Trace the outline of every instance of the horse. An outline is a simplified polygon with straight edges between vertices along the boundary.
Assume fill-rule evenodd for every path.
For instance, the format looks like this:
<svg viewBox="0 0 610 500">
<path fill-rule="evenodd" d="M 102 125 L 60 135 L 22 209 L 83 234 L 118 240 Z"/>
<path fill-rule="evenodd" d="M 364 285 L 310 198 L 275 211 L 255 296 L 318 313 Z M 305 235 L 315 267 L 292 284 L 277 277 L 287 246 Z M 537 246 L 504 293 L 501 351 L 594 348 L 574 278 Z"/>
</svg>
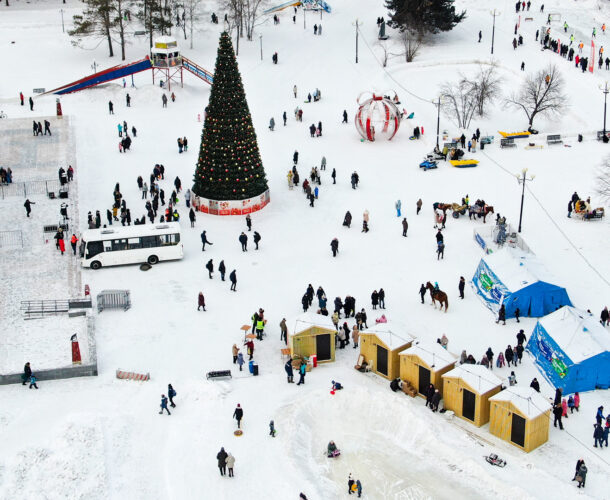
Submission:
<svg viewBox="0 0 610 500">
<path fill-rule="evenodd" d="M 486 216 L 490 213 L 494 213 L 494 207 L 489 205 L 485 205 L 482 207 L 475 205 L 469 207 L 469 217 L 472 221 L 472 216 L 475 215 L 482 216 L 484 220 L 484 224 L 486 221 Z"/>
<path fill-rule="evenodd" d="M 452 209 L 452 204 L 450 203 L 443 203 L 435 202 L 433 205 L 433 209 L 435 210 L 440 209 L 445 214 L 448 209 Z"/>
<path fill-rule="evenodd" d="M 441 311 L 444 303 L 445 308 L 445 312 L 447 312 L 448 306 L 448 298 L 445 292 L 439 290 L 435 290 L 434 286 L 429 282 L 427 282 L 426 287 L 430 292 L 432 299 L 432 303 L 436 309 L 436 301 L 440 302 L 439 303 Z"/>
</svg>

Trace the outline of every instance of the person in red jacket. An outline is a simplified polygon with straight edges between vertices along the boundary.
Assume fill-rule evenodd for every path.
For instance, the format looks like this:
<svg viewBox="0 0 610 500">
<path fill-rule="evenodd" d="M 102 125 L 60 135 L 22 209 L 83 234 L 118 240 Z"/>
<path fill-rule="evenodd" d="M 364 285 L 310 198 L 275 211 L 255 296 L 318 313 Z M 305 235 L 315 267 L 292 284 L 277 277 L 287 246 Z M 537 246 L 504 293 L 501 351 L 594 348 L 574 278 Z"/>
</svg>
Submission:
<svg viewBox="0 0 610 500">
<path fill-rule="evenodd" d="M 75 234 L 72 234 L 71 239 L 70 241 L 74 256 L 75 254 L 76 256 L 76 251 L 78 239 Z"/>
<path fill-rule="evenodd" d="M 204 296 L 202 292 L 199 292 L 198 301 L 198 310 L 199 312 L 200 308 L 203 308 L 203 311 L 206 311 L 205 306 L 205 301 Z"/>
<path fill-rule="evenodd" d="M 59 249 L 60 249 L 62 255 L 64 254 L 65 250 L 65 244 L 63 238 L 58 240 Z"/>
</svg>

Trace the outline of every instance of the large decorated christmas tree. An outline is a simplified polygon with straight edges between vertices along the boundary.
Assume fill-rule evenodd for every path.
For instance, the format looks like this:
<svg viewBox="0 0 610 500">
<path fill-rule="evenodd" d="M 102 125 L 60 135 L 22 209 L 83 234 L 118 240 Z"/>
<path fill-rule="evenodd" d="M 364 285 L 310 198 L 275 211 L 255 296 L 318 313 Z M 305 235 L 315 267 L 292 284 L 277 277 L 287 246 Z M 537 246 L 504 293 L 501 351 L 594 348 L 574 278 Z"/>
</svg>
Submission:
<svg viewBox="0 0 610 500">
<path fill-rule="evenodd" d="M 212 87 L 201 142 L 193 189 L 198 196 L 212 200 L 242 200 L 252 198 L 262 194 L 268 189 L 267 182 L 258 147 L 257 140 L 230 37 L 227 33 L 223 32 L 220 39 Z"/>
</svg>

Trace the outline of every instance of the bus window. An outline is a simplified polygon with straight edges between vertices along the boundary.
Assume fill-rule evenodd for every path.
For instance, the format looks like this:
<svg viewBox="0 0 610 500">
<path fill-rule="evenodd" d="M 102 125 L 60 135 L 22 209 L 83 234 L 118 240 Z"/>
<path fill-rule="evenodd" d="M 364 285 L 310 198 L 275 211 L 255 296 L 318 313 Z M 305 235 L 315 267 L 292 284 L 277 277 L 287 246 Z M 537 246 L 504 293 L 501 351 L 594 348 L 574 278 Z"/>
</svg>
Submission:
<svg viewBox="0 0 610 500">
<path fill-rule="evenodd" d="M 93 242 L 89 242 L 87 243 L 87 247 L 86 258 L 89 259 L 95 256 L 104 251 L 103 242 L 99 241 L 95 241 Z"/>
<path fill-rule="evenodd" d="M 107 240 L 103 241 L 103 247 L 105 252 L 111 252 L 112 250 L 112 241 L 110 240 Z"/>
<path fill-rule="evenodd" d="M 112 240 L 112 250 L 115 251 L 127 250 L 127 240 L 125 239 L 118 239 L 116 240 Z"/>
<path fill-rule="evenodd" d="M 153 248 L 159 246 L 158 236 L 142 236 L 141 239 L 142 248 Z"/>
<path fill-rule="evenodd" d="M 175 244 L 179 243 L 180 241 L 180 234 L 178 233 L 171 235 L 173 236 L 173 240 Z"/>
<path fill-rule="evenodd" d="M 142 245 L 140 241 L 140 238 L 131 238 L 127 240 L 127 245 L 128 249 L 138 249 L 142 248 Z"/>
</svg>

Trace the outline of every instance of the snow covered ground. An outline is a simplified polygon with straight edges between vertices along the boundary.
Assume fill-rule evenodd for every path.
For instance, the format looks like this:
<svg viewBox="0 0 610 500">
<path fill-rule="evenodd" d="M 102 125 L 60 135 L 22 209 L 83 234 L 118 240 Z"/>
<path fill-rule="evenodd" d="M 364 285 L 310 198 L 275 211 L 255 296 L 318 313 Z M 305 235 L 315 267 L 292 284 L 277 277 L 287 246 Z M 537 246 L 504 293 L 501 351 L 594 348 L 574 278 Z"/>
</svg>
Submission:
<svg viewBox="0 0 610 500">
<path fill-rule="evenodd" d="M 379 66 L 375 18 L 387 14 L 367 1 L 334 0 L 332 15 L 322 15 L 323 36 L 312 35 L 320 14 L 299 13 L 296 25 L 287 10 L 276 27 L 270 18 L 261 28 L 264 59 L 260 60 L 260 42 L 240 42 L 239 63 L 271 190 L 271 204 L 253 217 L 254 229 L 262 233 L 261 250 L 242 253 L 237 238 L 246 225 L 243 219 L 198 215 L 196 229 L 190 230 L 182 200 L 184 260 L 157 265 L 145 274 L 136 266 L 82 272 L 93 293 L 110 288 L 130 288 L 134 307 L 128 311 L 107 311 L 96 317 L 99 377 L 42 383 L 36 393 L 17 386 L 1 387 L 0 426 L 4 440 L 0 452 L 0 499 L 24 493 L 33 498 L 296 498 L 301 490 L 314 500 L 344 496 L 348 472 L 362 480 L 365 498 L 545 498 L 549 496 L 607 498 L 610 469 L 606 452 L 592 449 L 592 424 L 597 406 L 610 407 L 608 391 L 582 394 L 581 412 L 564 421 L 566 431 L 551 428 L 549 442 L 528 455 L 467 423 L 429 414 L 422 401 L 391 392 L 385 379 L 353 371 L 357 350 L 337 350 L 337 361 L 312 370 L 303 387 L 285 384 L 278 323 L 286 316 L 290 329 L 307 285 L 323 286 L 329 298 L 351 294 L 374 322 L 369 299 L 372 289 L 385 288 L 388 320 L 405 324 L 413 336 L 434 341 L 445 332 L 454 355 L 465 349 L 479 360 L 489 345 L 496 353 L 515 342 L 516 324 L 496 325 L 492 315 L 468 288 L 464 301 L 458 300 L 458 277 L 471 278 L 482 253 L 471 235 L 477 221 L 448 219 L 444 260 L 436 261 L 432 203 L 483 198 L 514 225 L 518 223 L 521 188 L 514 177 L 525 167 L 536 177 L 526 193 L 522 234 L 526 243 L 567 288 L 574 305 L 598 313 L 607 302 L 609 219 L 589 223 L 564 217 L 573 190 L 602 206 L 594 192 L 596 171 L 608 148 L 593 137 L 603 124 L 603 96 L 598 87 L 610 73 L 583 74 L 557 55 L 539 51 L 533 35 L 546 19 L 534 2 L 531 22 L 523 22 L 524 46 L 513 52 L 514 6 L 511 2 L 458 1 L 469 17 L 452 32 L 436 36 L 411 65 L 393 57 L 385 71 Z M 194 172 L 202 124 L 196 121 L 209 99 L 209 86 L 185 73 L 185 88 L 175 88 L 176 101 L 161 109 L 162 88 L 153 86 L 149 72 L 134 75 L 135 88 L 122 89 L 121 81 L 61 98 L 74 135 L 80 219 L 85 221 L 87 212 L 109 208 L 117 181 L 134 217 L 145 214 L 135 177 L 147 178 L 155 162 L 166 165 L 166 180 L 160 184 L 169 196 L 177 174 L 187 186 Z M 529 72 L 555 61 L 565 78 L 571 106 L 562 117 L 536 120 L 535 127 L 546 133 L 561 133 L 570 147 L 500 150 L 497 131 L 524 129 L 525 116 L 496 104 L 487 118 L 472 122 L 485 135 L 496 135 L 496 143 L 473 155 L 481 162 L 478 168 L 459 170 L 445 164 L 425 173 L 416 166 L 435 143 L 437 86 L 489 62 L 492 7 L 503 12 L 496 20 L 495 54 L 506 95 L 522 82 L 521 61 Z M 103 68 L 120 62 L 107 57 L 105 44 L 87 39 L 79 49 L 62 33 L 59 8 L 43 2 L 14 2 L 0 16 L 0 36 L 7 70 L 0 80 L 0 108 L 12 119 L 54 115 L 55 96 L 36 97 L 35 113 L 17 103 L 19 90 L 29 96 L 33 87 L 50 89 L 90 74 L 93 60 Z M 362 143 L 351 123 L 360 91 L 397 91 L 405 109 L 416 113 L 391 142 Z M 267 340 L 255 345 L 260 377 L 234 371 L 234 380 L 206 382 L 205 371 L 231 368 L 230 347 L 244 338 L 240 328 L 260 306 L 269 320 Z M 554 0 L 544 10 L 564 14 L 552 27 L 557 32 L 565 19 L 584 37 L 610 17 L 606 2 Z M 302 177 L 325 155 L 328 161 L 316 206 L 311 209 L 300 190 L 288 191 L 285 177 L 295 149 L 300 152 L 299 171 Z M 220 28 L 208 22 L 213 5 L 207 5 L 193 49 L 182 52 L 198 64 L 213 72 Z M 450 295 L 447 315 L 419 302 L 419 284 L 434 280 Z M 0 231 L 26 225 L 22 198 L 4 199 Z M 208 278 L 203 265 L 211 258 L 238 272 L 238 293 L 230 293 L 228 282 Z M 23 276 L 29 272 L 27 259 L 36 258 L 46 273 L 60 273 L 52 244 L 23 255 Z M 116 124 L 125 120 L 139 130 L 129 154 L 118 154 Z M 215 456 L 222 445 L 236 457 L 235 480 L 218 476 Z M 538 375 L 546 397 L 554 395 L 527 355 L 515 373 L 521 387 Z M 31 281 L 3 275 L 2 295 L 31 296 Z M 171 417 L 157 415 L 159 398 L 171 382 L 179 393 Z M 585 491 L 570 483 L 577 458 L 584 458 L 590 468 Z M 138 383 L 116 380 L 115 369 L 152 373 L 150 382 Z M 231 415 L 237 402 L 245 409 L 244 436 L 234 437 Z M 131 37 L 126 60 L 138 60 L 147 53 L 146 40 Z M 330 464 L 321 453 L 332 438 L 344 453 Z M 405 239 L 393 205 L 400 198 L 410 225 Z M 481 457 L 493 451 L 509 462 L 505 469 L 491 468 Z M 363 21 L 358 64 L 354 64 L 354 19 Z M 325 130 L 322 138 L 309 139 L 308 125 L 321 120 Z M 214 245 L 201 255 L 198 235 L 204 228 Z M 190 151 L 178 156 L 176 137 L 188 136 Z M 347 388 L 333 397 L 328 394 L 331 379 L 340 380 Z M 69 1 L 63 6 L 66 24 L 81 4 Z M 359 232 L 363 210 L 370 210 L 370 233 Z M 458 136 L 457 126 L 441 114 L 441 129 Z M 303 105 L 304 97 L 318 86 L 322 101 Z M 425 134 L 419 142 L 408 140 L 414 125 L 424 126 Z M 198 291 L 205 293 L 208 312 L 195 311 Z M 340 239 L 340 255 L 333 260 L 329 245 L 333 236 Z M 348 208 L 355 218 L 351 230 L 340 225 Z M 520 325 L 529 337 L 536 320 L 524 317 Z M 362 179 L 356 192 L 348 185 L 353 169 Z M 303 124 L 293 120 L 295 106 L 304 108 Z M 278 437 L 267 436 L 270 419 L 275 419 Z M 340 125 L 343 108 L 349 112 L 350 124 Z M 13 322 L 3 306 L 2 327 Z M 416 217 L 415 202 L 421 196 L 425 205 Z M 278 125 L 273 133 L 266 128 L 272 115 Z M 331 168 L 337 168 L 337 186 L 330 183 Z M 108 100 L 115 103 L 115 115 L 108 115 Z M 287 127 L 281 125 L 281 112 L 289 114 Z M 131 108 L 125 108 L 125 92 L 132 96 Z M 279 65 L 271 64 L 271 54 L 278 51 Z M 21 367 L 25 359 L 11 359 L 10 363 Z M 493 370 L 506 379 L 509 369 Z M 483 43 L 476 43 L 478 30 L 483 30 Z"/>
</svg>

